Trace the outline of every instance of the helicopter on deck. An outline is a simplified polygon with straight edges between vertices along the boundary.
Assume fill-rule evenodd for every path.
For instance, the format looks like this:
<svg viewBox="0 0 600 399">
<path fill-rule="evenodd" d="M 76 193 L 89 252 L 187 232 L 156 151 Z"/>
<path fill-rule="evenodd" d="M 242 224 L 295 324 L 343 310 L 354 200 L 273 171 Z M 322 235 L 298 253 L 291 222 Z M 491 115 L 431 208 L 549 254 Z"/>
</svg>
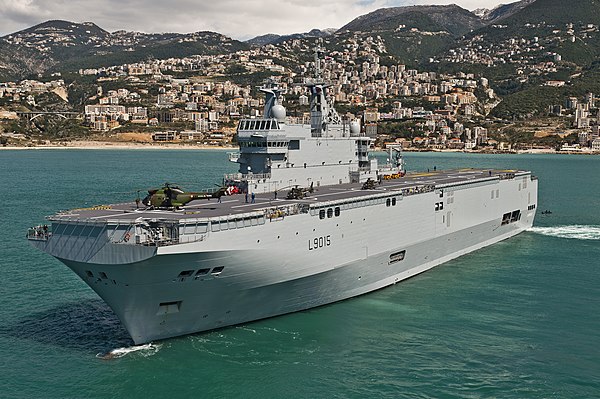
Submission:
<svg viewBox="0 0 600 399">
<path fill-rule="evenodd" d="M 310 187 L 307 188 L 301 187 L 297 185 L 293 187 L 288 191 L 287 195 L 287 199 L 302 199 L 306 197 L 314 192 L 313 184 L 312 181 Z"/>
<path fill-rule="evenodd" d="M 361 188 L 363 190 L 372 190 L 376 189 L 376 183 L 374 179 L 368 178 L 363 184 Z"/>
<path fill-rule="evenodd" d="M 166 183 L 161 188 L 148 190 L 148 195 L 140 201 L 146 206 L 161 209 L 176 209 L 183 206 L 196 199 L 205 199 L 218 198 L 226 194 L 226 187 L 221 187 L 214 192 L 186 192 L 179 187 Z M 140 200 L 136 198 L 136 204 L 139 204 Z"/>
</svg>

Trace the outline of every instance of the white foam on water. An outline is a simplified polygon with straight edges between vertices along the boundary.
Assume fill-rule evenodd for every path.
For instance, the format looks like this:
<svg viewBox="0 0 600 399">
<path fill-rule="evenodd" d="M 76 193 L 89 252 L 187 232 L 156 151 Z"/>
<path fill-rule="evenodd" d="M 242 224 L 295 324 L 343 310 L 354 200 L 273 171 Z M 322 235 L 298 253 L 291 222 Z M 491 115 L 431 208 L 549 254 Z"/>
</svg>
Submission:
<svg viewBox="0 0 600 399">
<path fill-rule="evenodd" d="M 119 358 L 123 357 L 131 353 L 140 352 L 141 356 L 147 357 L 151 356 L 157 353 L 160 349 L 162 345 L 160 345 L 149 343 L 150 344 L 138 345 L 127 347 L 117 348 L 110 351 L 106 353 L 97 353 L 96 357 L 107 360 Z"/>
<path fill-rule="evenodd" d="M 542 227 L 532 227 L 529 231 L 539 234 L 554 237 L 561 238 L 585 240 L 600 240 L 600 226 L 576 225 L 568 225 L 566 226 Z"/>
</svg>

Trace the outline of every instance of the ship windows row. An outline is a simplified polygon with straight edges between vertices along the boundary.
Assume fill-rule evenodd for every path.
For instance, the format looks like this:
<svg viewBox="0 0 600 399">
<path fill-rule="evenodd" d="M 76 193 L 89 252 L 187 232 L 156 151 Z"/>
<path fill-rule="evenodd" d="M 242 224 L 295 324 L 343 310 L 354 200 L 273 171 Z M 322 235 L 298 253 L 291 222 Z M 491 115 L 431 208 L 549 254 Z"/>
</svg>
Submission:
<svg viewBox="0 0 600 399">
<path fill-rule="evenodd" d="M 362 199 L 358 199 L 346 202 L 335 208 L 334 209 L 335 216 L 339 216 L 339 211 L 336 209 L 345 210 L 361 207 L 384 204 L 385 202 L 386 206 L 396 206 L 399 197 L 392 197 L 390 198 L 384 198 Z M 320 219 L 324 219 L 328 212 L 327 208 L 313 208 L 309 211 L 312 216 L 319 215 Z"/>
<path fill-rule="evenodd" d="M 323 209 L 320 209 L 319 214 L 319 218 L 321 219 L 325 219 L 325 215 L 328 218 L 332 218 L 335 214 L 335 218 L 336 217 L 340 216 L 340 211 L 341 213 L 340 207 L 337 207 L 333 208 L 328 208 L 327 210 Z"/>
<path fill-rule="evenodd" d="M 289 142 L 287 141 L 240 141 L 239 143 L 240 147 L 287 147 L 289 146 Z"/>
<path fill-rule="evenodd" d="M 444 209 L 444 202 L 442 201 L 443 202 L 439 202 L 435 203 L 435 211 L 440 211 Z"/>
<path fill-rule="evenodd" d="M 521 217 L 521 213 L 520 210 L 514 210 L 516 211 L 506 213 L 503 215 L 501 224 L 504 225 L 518 221 Z"/>
<path fill-rule="evenodd" d="M 211 223 L 211 231 L 215 232 L 218 231 L 230 230 L 240 228 L 248 227 L 265 224 L 265 217 L 263 214 L 258 216 L 241 218 L 235 218 L 224 220 L 213 220 Z"/>
<path fill-rule="evenodd" d="M 256 120 L 242 120 L 239 125 L 239 130 L 272 130 L 279 129 L 279 126 L 277 120 L 270 120 L 258 119 Z"/>
<path fill-rule="evenodd" d="M 90 225 L 70 223 L 53 223 L 52 231 L 54 235 L 62 235 L 84 237 L 97 237 L 101 234 L 105 227 L 101 226 Z"/>
</svg>

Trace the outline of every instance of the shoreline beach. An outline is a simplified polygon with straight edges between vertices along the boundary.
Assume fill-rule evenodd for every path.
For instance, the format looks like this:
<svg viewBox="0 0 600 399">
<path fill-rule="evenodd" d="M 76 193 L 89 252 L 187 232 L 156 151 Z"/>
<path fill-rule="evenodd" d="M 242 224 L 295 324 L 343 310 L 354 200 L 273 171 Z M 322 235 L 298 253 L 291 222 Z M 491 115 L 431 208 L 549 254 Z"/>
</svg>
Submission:
<svg viewBox="0 0 600 399">
<path fill-rule="evenodd" d="M 96 141 L 94 140 L 83 140 L 79 141 L 75 141 L 37 145 L 25 146 L 6 146 L 0 147 L 0 150 L 29 150 L 52 149 L 84 149 L 97 150 L 108 149 L 131 150 L 140 149 L 144 150 L 153 149 L 170 149 L 193 150 L 197 149 L 206 150 L 216 150 L 220 151 L 227 150 L 235 150 L 237 147 L 229 147 L 195 144 L 169 143 L 144 143 L 122 142 Z"/>
<path fill-rule="evenodd" d="M 0 150 L 32 150 L 55 149 L 94 150 L 114 149 L 115 150 L 160 150 L 164 149 L 173 150 L 203 150 L 226 151 L 237 151 L 240 149 L 236 146 L 221 146 L 197 144 L 179 143 L 124 142 L 112 141 L 84 140 L 79 140 L 75 141 L 62 142 L 47 144 L 40 144 L 25 146 L 0 146 Z M 530 149 L 511 151 L 491 151 L 487 150 L 479 151 L 467 151 L 456 149 L 433 149 L 407 148 L 403 152 L 429 152 L 477 154 L 566 154 L 589 155 L 600 155 L 600 152 L 588 151 L 557 151 L 553 149 Z M 374 151 L 387 151 L 383 148 L 375 148 Z"/>
</svg>

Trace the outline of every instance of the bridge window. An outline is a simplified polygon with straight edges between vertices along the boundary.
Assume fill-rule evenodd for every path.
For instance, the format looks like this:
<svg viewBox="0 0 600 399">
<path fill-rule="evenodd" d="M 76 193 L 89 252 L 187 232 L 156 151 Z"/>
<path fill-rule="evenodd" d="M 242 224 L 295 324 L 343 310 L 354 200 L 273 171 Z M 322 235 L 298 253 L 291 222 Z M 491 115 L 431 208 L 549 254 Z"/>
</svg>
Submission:
<svg viewBox="0 0 600 399">
<path fill-rule="evenodd" d="M 327 211 L 327 217 L 330 218 L 333 216 L 333 210 L 332 208 L 328 208 Z"/>
<path fill-rule="evenodd" d="M 323 209 L 322 208 L 319 212 L 319 217 L 320 219 L 324 219 L 325 217 L 325 210 Z"/>
</svg>

